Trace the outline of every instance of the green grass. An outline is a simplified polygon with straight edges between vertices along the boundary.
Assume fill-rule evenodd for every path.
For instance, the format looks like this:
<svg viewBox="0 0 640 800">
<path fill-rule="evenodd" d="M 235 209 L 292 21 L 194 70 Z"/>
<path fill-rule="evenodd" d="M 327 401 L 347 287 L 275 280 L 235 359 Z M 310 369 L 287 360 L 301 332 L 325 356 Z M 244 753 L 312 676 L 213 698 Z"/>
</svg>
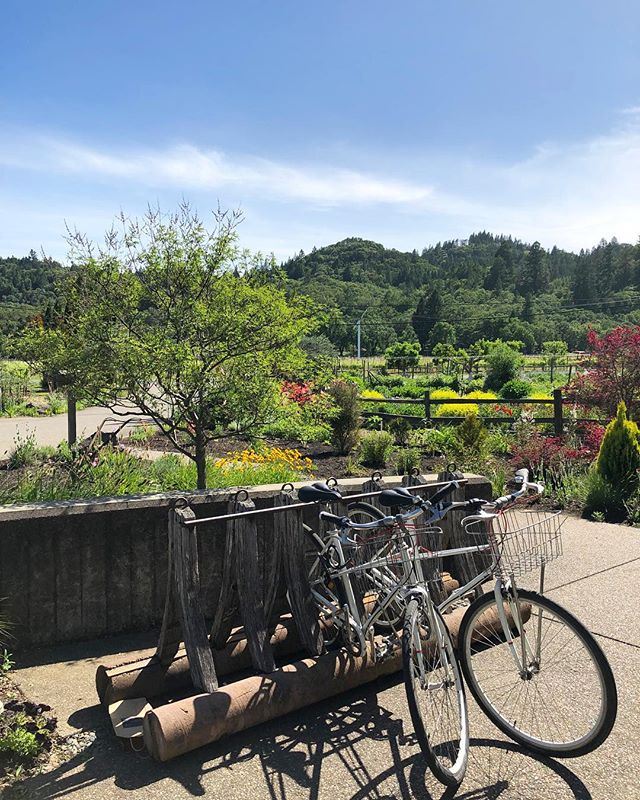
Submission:
<svg viewBox="0 0 640 800">
<path fill-rule="evenodd" d="M 0 504 L 64 500 L 79 498 L 143 494 L 176 490 L 183 491 L 195 489 L 197 484 L 196 465 L 172 453 L 150 462 L 118 449 L 104 448 L 97 460 L 92 463 L 75 459 L 61 451 L 55 457 L 43 460 L 29 451 L 27 459 L 22 458 L 24 469 L 15 485 L 0 487 Z M 214 489 L 286 482 L 304 479 L 309 476 L 294 469 L 286 462 L 279 462 L 251 465 L 216 465 L 215 460 L 208 460 L 207 465 L 207 488 Z"/>
</svg>

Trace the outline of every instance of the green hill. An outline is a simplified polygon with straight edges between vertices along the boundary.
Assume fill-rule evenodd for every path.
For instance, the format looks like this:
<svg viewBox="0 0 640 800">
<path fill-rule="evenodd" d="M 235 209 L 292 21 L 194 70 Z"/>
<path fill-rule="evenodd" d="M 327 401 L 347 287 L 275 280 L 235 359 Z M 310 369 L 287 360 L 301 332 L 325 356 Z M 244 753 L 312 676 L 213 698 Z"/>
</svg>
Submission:
<svg viewBox="0 0 640 800">
<path fill-rule="evenodd" d="M 419 251 L 403 252 L 354 237 L 288 260 L 282 266 L 295 288 L 312 296 L 328 310 L 328 319 L 322 331 L 342 354 L 353 348 L 355 321 L 367 310 L 362 320 L 363 350 L 370 355 L 380 354 L 389 343 L 399 339 L 418 339 L 426 352 L 438 341 L 449 341 L 463 347 L 480 338 L 520 339 L 528 352 L 538 351 L 545 340 L 564 339 L 572 350 L 584 348 L 586 332 L 590 326 L 605 330 L 623 322 L 640 323 L 640 246 L 602 241 L 597 247 L 575 254 L 555 247 L 548 251 L 540 246 L 482 232 L 463 240 L 445 241 Z"/>
</svg>

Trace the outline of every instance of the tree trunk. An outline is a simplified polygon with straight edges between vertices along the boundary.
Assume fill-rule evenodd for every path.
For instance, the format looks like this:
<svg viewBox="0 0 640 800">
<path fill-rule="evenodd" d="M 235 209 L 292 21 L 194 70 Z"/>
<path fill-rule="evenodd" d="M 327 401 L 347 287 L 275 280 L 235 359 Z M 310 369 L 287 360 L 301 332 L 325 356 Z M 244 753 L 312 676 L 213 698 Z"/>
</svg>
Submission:
<svg viewBox="0 0 640 800">
<path fill-rule="evenodd" d="M 196 429 L 195 453 L 195 457 L 197 472 L 197 489 L 206 489 L 206 438 L 203 430 L 199 428 Z"/>
</svg>

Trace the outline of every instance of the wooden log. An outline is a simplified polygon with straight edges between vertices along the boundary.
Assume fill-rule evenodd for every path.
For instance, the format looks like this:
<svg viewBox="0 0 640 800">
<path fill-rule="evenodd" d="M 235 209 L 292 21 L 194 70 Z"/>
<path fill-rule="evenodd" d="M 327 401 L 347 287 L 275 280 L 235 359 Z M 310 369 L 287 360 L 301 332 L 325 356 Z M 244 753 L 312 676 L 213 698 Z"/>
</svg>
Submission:
<svg viewBox="0 0 640 800">
<path fill-rule="evenodd" d="M 303 527 L 302 509 L 294 509 L 289 512 L 276 514 L 273 519 L 274 531 L 274 538 L 280 541 L 286 585 L 289 603 L 300 639 L 306 651 L 311 655 L 319 655 L 323 649 L 323 637 L 318 617 L 318 611 L 311 594 L 305 555 L 307 542 Z M 281 492 L 277 498 L 279 505 L 290 505 L 295 501 L 289 492 Z"/>
<path fill-rule="evenodd" d="M 174 562 L 173 566 L 178 612 L 183 633 L 186 651 L 188 656 L 191 676 L 194 686 L 210 692 L 216 689 L 218 685 L 212 654 L 209 645 L 205 620 L 200 605 L 200 590 L 197 539 L 196 526 L 187 527 L 183 522 L 196 518 L 191 508 L 176 508 L 170 512 L 169 538 L 173 540 L 172 547 Z"/>
<path fill-rule="evenodd" d="M 265 612 L 263 577 L 260 570 L 256 524 L 256 518 L 251 516 L 234 520 L 235 542 L 235 568 L 238 597 L 243 625 L 245 629 L 254 667 L 259 671 L 267 673 L 276 669 L 268 633 L 268 621 Z M 251 500 L 242 501 L 248 511 L 256 507 Z"/>
<path fill-rule="evenodd" d="M 323 700 L 398 671 L 402 667 L 399 649 L 387 660 L 375 663 L 369 643 L 366 652 L 362 657 L 351 656 L 342 650 L 288 664 L 267 676 L 252 676 L 232 683 L 213 693 L 197 695 L 158 707 L 145 715 L 144 722 L 144 740 L 148 751 L 157 761 L 165 761 L 232 734 Z M 447 626 L 456 640 L 461 620 L 466 609 L 459 608 L 444 616 Z M 488 613 L 481 618 L 484 624 L 479 632 L 483 634 L 500 622 Z"/>
<path fill-rule="evenodd" d="M 186 690 L 193 690 L 186 649 L 181 644 L 172 661 L 164 665 L 156 655 L 111 668 L 100 664 L 96 672 L 96 689 L 101 702 L 106 706 L 120 700 L 136 697 L 150 698 L 169 693 L 181 694 Z M 225 649 L 213 651 L 214 665 L 218 678 L 245 670 L 251 666 L 251 658 L 246 637 L 242 628 L 238 628 L 233 631 Z M 300 652 L 302 648 L 296 625 L 291 615 L 285 615 L 278 622 L 271 637 L 271 643 L 276 658 L 283 659 Z"/>
</svg>

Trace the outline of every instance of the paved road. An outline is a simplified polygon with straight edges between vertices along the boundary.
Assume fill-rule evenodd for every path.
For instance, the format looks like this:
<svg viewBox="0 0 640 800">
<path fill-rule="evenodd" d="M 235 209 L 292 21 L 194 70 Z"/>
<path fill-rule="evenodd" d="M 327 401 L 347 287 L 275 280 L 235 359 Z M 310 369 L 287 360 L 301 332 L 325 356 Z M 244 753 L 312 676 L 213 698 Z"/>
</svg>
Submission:
<svg viewBox="0 0 640 800">
<path fill-rule="evenodd" d="M 105 712 L 96 704 L 94 679 L 97 663 L 117 664 L 135 657 L 134 649 L 151 645 L 152 636 L 115 638 L 39 652 L 36 667 L 24 665 L 15 675 L 31 699 L 51 703 L 67 729 L 97 730 L 98 738 L 86 751 L 48 773 L 28 780 L 6 795 L 7 800 L 22 800 L 69 797 L 75 800 L 107 800 L 131 797 L 178 800 L 206 795 L 214 800 L 392 800 L 445 800 L 452 797 L 430 776 L 419 754 L 408 715 L 403 687 L 397 676 L 237 735 L 160 766 L 143 754 L 123 752 L 110 732 Z M 472 747 L 468 774 L 456 797 L 462 800 L 636 800 L 640 797 L 637 744 L 640 727 L 640 628 L 638 613 L 640 594 L 640 530 L 569 519 L 565 526 L 565 558 L 549 567 L 548 594 L 575 612 L 598 637 L 615 671 L 620 701 L 618 720 L 610 739 L 594 754 L 565 762 L 532 758 L 507 741 L 474 706 L 470 711 Z"/>
<path fill-rule="evenodd" d="M 26 417 L 0 418 L 0 458 L 4 457 L 13 448 L 17 435 L 22 439 L 33 433 L 37 444 L 56 446 L 67 437 L 67 414 L 62 414 L 48 417 Z M 102 422 L 106 419 L 115 417 L 113 413 L 109 408 L 95 407 L 90 407 L 77 412 L 77 434 L 79 439 L 94 433 Z M 135 414 L 135 408 L 131 413 L 132 418 L 142 418 L 139 412 Z M 117 410 L 129 411 L 123 407 Z"/>
</svg>

